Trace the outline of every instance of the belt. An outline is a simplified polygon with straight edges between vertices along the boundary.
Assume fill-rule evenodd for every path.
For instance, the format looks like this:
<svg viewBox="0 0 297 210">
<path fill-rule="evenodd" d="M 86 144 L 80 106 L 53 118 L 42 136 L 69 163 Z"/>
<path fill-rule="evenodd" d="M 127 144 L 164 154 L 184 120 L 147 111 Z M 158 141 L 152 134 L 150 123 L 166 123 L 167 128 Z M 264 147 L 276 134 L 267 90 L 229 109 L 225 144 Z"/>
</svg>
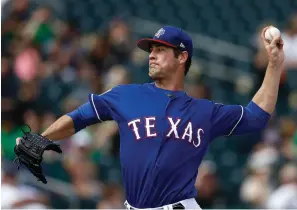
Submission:
<svg viewBox="0 0 297 210">
<path fill-rule="evenodd" d="M 185 206 L 180 202 L 178 202 L 178 203 L 166 205 L 162 207 L 154 208 L 151 209 L 168 209 L 168 206 L 171 206 L 173 210 L 174 209 L 185 209 Z M 129 210 L 137 209 L 131 206 L 125 202 L 126 208 L 127 209 L 131 209 Z"/>
</svg>

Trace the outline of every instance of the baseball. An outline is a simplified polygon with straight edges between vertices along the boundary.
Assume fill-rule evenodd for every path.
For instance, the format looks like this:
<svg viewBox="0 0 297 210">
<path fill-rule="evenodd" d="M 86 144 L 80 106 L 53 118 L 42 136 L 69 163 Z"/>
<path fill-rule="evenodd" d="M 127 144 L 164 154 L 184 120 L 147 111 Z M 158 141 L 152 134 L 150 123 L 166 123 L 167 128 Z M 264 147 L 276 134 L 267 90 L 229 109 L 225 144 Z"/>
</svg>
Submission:
<svg viewBox="0 0 297 210">
<path fill-rule="evenodd" d="M 273 38 L 277 36 L 280 36 L 280 30 L 275 27 L 271 26 L 265 31 L 265 39 L 269 41 L 272 41 Z"/>
</svg>

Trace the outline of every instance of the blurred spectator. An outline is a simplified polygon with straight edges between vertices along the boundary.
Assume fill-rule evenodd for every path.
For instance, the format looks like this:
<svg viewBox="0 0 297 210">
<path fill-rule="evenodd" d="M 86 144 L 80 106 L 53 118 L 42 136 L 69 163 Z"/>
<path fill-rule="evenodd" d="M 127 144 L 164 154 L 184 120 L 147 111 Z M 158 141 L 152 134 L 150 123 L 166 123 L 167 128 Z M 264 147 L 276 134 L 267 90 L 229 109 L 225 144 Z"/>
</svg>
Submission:
<svg viewBox="0 0 297 210">
<path fill-rule="evenodd" d="M 266 208 L 273 209 L 292 209 L 297 208 L 297 168 L 296 164 L 291 163 L 291 164 L 284 165 L 284 166 L 280 172 L 279 176 L 280 180 L 280 185 L 269 197 L 266 204 Z"/>
<path fill-rule="evenodd" d="M 20 51 L 17 56 L 15 61 L 14 68 L 15 73 L 20 80 L 24 82 L 26 82 L 34 80 L 38 75 L 38 71 L 40 60 L 39 54 L 37 50 L 32 46 L 28 46 L 24 49 Z"/>
<path fill-rule="evenodd" d="M 124 204 L 123 192 L 121 186 L 110 184 L 111 185 L 107 185 L 104 190 L 103 197 L 102 201 L 98 202 L 97 205 L 97 209 L 123 209 L 124 207 L 123 202 Z"/>
<path fill-rule="evenodd" d="M 226 206 L 226 202 L 219 186 L 217 175 L 216 167 L 214 163 L 210 161 L 203 161 L 199 169 L 199 171 L 198 175 L 196 179 L 195 186 L 198 191 L 198 195 L 196 199 L 198 203 L 202 209 L 221 208 L 225 208 Z"/>
<path fill-rule="evenodd" d="M 95 38 L 95 42 L 91 49 L 91 51 L 89 55 L 89 60 L 95 67 L 98 73 L 97 73 L 99 76 L 104 72 L 106 67 L 105 65 L 106 59 L 110 52 L 110 43 L 108 39 L 108 37 L 104 36 L 96 36 Z"/>
<path fill-rule="evenodd" d="M 297 70 L 297 50 L 295 46 L 297 45 L 297 13 L 293 14 L 292 14 L 288 21 L 287 25 L 283 34 L 282 33 L 282 37 L 284 41 L 284 49 L 286 57 L 285 62 L 287 70 L 288 69 Z"/>
<path fill-rule="evenodd" d="M 251 170 L 260 170 L 264 168 L 270 168 L 278 159 L 279 155 L 277 150 L 273 147 L 269 145 L 259 143 L 255 148 L 254 152 L 251 155 L 248 161 L 248 165 Z"/>
<path fill-rule="evenodd" d="M 289 167 L 290 169 L 286 170 L 282 169 L 281 176 L 281 183 L 277 183 L 275 171 L 278 173 L 278 168 L 282 166 L 284 163 L 294 161 L 293 149 L 291 139 L 293 135 L 296 130 L 296 126 L 294 122 L 289 118 L 281 118 L 278 127 L 281 127 L 277 131 L 279 135 L 278 135 L 276 140 L 266 139 L 273 137 L 267 134 L 264 137 L 264 142 L 257 145 L 255 149 L 251 155 L 248 163 L 249 163 L 250 174 L 243 183 L 241 187 L 241 198 L 246 202 L 253 208 L 266 208 L 266 205 L 269 205 L 269 208 L 278 208 L 278 205 L 272 202 L 279 202 L 274 198 L 270 198 L 272 197 L 271 193 L 273 193 L 274 186 L 278 186 L 278 185 L 282 186 L 287 178 L 286 174 L 290 177 L 294 176 L 294 167 Z M 270 127 L 270 135 L 273 130 L 278 128 L 276 127 Z M 269 201 L 269 204 L 266 203 L 268 199 L 275 199 L 275 201 Z M 282 206 L 281 208 L 286 208 L 288 207 Z M 277 125 L 275 121 L 274 120 L 274 125 Z M 279 189 L 283 189 L 282 187 Z"/>
<path fill-rule="evenodd" d="M 243 182 L 241 188 L 240 194 L 240 198 L 251 208 L 264 208 L 265 203 L 271 191 L 271 187 L 269 183 L 269 181 L 270 171 L 268 167 L 264 167 L 262 168 L 252 169 L 250 175 L 247 176 Z"/>
<path fill-rule="evenodd" d="M 11 23 L 26 21 L 28 17 L 29 13 L 29 1 L 27 0 L 12 0 L 9 2 L 11 6 L 9 10 L 7 12 L 5 9 L 4 13 L 7 14 L 3 16 L 10 21 L 4 23 L 4 25 L 9 26 L 7 27 L 15 26 Z M 8 24 L 9 23 L 11 24 Z"/>
<path fill-rule="evenodd" d="M 211 98 L 210 89 L 205 85 L 201 83 L 197 84 L 188 84 L 186 88 L 186 93 L 187 91 L 188 95 L 194 98 L 201 99 L 207 99 L 211 100 Z"/>
<path fill-rule="evenodd" d="M 292 148 L 294 155 L 296 161 L 297 157 L 297 130 L 296 130 L 293 136 L 292 143 L 293 143 Z"/>
<path fill-rule="evenodd" d="M 106 63 L 106 68 L 110 68 L 112 64 L 126 64 L 131 55 L 134 46 L 132 36 L 129 29 L 128 25 L 123 21 L 118 19 L 112 21 L 109 25 L 108 32 L 108 38 L 110 45 L 110 52 L 107 58 Z"/>
<path fill-rule="evenodd" d="M 24 115 L 24 120 L 25 124 L 30 125 L 30 128 L 32 132 L 37 133 L 40 131 L 41 127 L 40 128 L 41 123 L 40 122 L 40 118 L 35 111 L 31 110 L 28 110 Z"/>
<path fill-rule="evenodd" d="M 43 116 L 42 115 L 41 123 L 40 127 L 42 128 L 40 129 L 42 132 L 52 124 L 56 119 L 56 118 L 55 114 L 54 114 L 50 112 L 45 112 Z"/>
<path fill-rule="evenodd" d="M 52 41 L 54 37 L 54 32 L 52 27 L 53 21 L 52 17 L 53 18 L 51 9 L 49 7 L 41 6 L 33 12 L 30 19 L 24 28 L 22 35 L 26 40 L 32 40 L 34 44 L 39 45 L 42 47 L 50 41 Z"/>
<path fill-rule="evenodd" d="M 96 87 L 100 87 L 101 89 L 101 77 L 96 74 L 96 71 L 92 65 L 86 61 L 82 61 L 78 66 L 78 68 L 74 77 L 73 85 L 69 85 L 71 86 L 71 92 L 66 99 L 65 102 L 67 102 L 67 100 L 71 100 L 72 108 L 69 103 L 67 103 L 68 105 L 65 111 L 66 112 L 72 111 L 73 109 L 89 100 L 88 99 L 88 97 L 89 93 L 93 92 L 97 93 L 101 91 L 101 90 L 96 88 Z M 65 75 L 65 76 L 69 78 L 69 75 Z"/>
<path fill-rule="evenodd" d="M 106 154 L 109 154 L 110 151 L 113 146 L 111 141 L 114 136 L 117 135 L 118 131 L 118 125 L 114 122 L 107 122 L 99 124 L 95 131 L 94 136 L 95 142 L 94 142 L 96 146 L 98 149 L 102 149 Z M 117 140 L 119 140 L 118 138 Z"/>
<path fill-rule="evenodd" d="M 15 142 L 16 138 L 23 135 L 23 133 L 20 128 L 20 126 L 16 124 L 14 120 L 13 121 L 11 117 L 14 113 L 12 112 L 6 112 L 5 115 L 2 113 L 1 122 L 1 154 L 7 159 L 12 161 L 15 157 L 14 151 L 13 149 L 15 145 Z"/>
<path fill-rule="evenodd" d="M 27 0 L 11 0 L 9 2 L 11 6 L 9 10 L 3 10 L 2 14 L 5 13 L 2 17 L 3 20 L 2 25 L 1 33 L 2 43 L 1 51 L 3 56 L 11 55 L 11 49 L 10 45 L 11 41 L 13 41 L 14 38 L 18 37 L 18 34 L 25 22 L 29 17 L 29 1 Z"/>
<path fill-rule="evenodd" d="M 262 139 L 263 143 L 272 146 L 277 147 L 281 144 L 282 140 L 281 135 L 279 131 L 279 125 L 278 118 L 276 118 L 276 115 L 272 115 L 270 119 L 266 128 L 263 132 L 262 135 Z"/>
<path fill-rule="evenodd" d="M 295 132 L 297 127 L 295 122 L 291 119 L 282 117 L 280 121 L 280 132 L 282 139 L 281 146 L 280 144 L 279 151 L 283 159 L 287 162 L 294 161 L 295 158 L 296 160 L 296 156 L 294 155 L 293 144 L 294 144 L 293 139 L 294 132 Z"/>
<path fill-rule="evenodd" d="M 1 98 L 2 100 L 1 104 L 2 110 L 7 111 L 13 109 L 14 106 L 15 108 L 15 104 L 13 104 L 15 97 L 16 99 L 18 88 L 19 88 L 18 83 L 18 79 L 12 70 L 12 60 L 7 57 L 2 57 L 1 60 L 1 85 L 2 93 Z"/>
<path fill-rule="evenodd" d="M 272 168 L 277 161 L 279 157 L 278 151 L 271 145 L 264 143 L 260 143 L 256 145 L 256 146 L 248 161 L 247 176 L 243 182 L 241 186 L 240 195 L 241 199 L 247 203 L 251 208 L 264 208 L 265 203 L 271 191 L 273 186 L 269 179 L 272 175 Z"/>
<path fill-rule="evenodd" d="M 100 178 L 98 172 L 97 166 L 91 161 L 90 156 L 92 152 L 93 147 L 92 146 L 92 142 L 90 134 L 87 131 L 83 130 L 75 134 L 71 139 L 72 144 L 70 148 L 64 161 L 64 165 L 66 169 L 69 173 L 71 177 L 75 190 L 79 197 L 83 199 L 98 199 L 102 192 L 101 193 L 103 186 L 100 182 Z"/>
<path fill-rule="evenodd" d="M 18 172 L 15 166 L 8 163 L 2 163 L 2 177 L 1 175 L 2 180 L 1 191 L 2 191 L 1 196 L 1 208 L 8 209 L 16 209 L 14 208 L 21 209 L 19 208 L 28 209 L 48 209 L 48 198 L 33 188 L 25 187 L 18 184 L 18 180 L 17 178 Z"/>
<path fill-rule="evenodd" d="M 284 51 L 286 56 L 285 61 L 285 65 L 288 72 L 288 83 L 291 89 L 297 90 L 296 78 L 297 76 L 297 47 L 296 49 L 297 43 L 297 13 L 293 13 L 290 17 L 288 21 L 287 26 L 283 34 L 282 33 L 282 37 L 284 41 Z"/>
<path fill-rule="evenodd" d="M 129 78 L 128 72 L 127 71 L 123 66 L 119 65 L 115 65 L 111 67 L 105 77 L 104 91 L 106 91 L 110 89 L 115 86 L 119 85 L 128 84 L 130 83 Z"/>
</svg>

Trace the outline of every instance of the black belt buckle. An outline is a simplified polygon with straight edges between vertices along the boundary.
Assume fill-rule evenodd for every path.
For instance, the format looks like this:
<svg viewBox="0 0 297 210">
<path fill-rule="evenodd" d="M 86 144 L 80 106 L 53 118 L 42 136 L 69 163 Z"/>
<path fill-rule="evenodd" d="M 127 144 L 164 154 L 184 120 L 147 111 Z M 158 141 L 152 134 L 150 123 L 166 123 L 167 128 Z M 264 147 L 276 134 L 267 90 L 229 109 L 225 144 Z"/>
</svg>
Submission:
<svg viewBox="0 0 297 210">
<path fill-rule="evenodd" d="M 185 209 L 185 207 L 180 203 L 176 203 L 178 204 L 175 204 L 171 207 L 174 209 Z"/>
</svg>

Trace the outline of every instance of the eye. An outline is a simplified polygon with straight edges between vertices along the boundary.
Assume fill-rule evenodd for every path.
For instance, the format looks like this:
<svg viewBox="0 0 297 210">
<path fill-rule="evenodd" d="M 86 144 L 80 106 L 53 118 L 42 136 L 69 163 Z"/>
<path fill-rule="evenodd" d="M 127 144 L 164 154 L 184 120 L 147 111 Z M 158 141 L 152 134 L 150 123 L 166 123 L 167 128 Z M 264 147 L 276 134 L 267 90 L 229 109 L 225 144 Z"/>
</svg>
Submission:
<svg viewBox="0 0 297 210">
<path fill-rule="evenodd" d="M 166 51 L 166 48 L 162 46 L 156 46 L 154 47 L 150 47 L 149 51 L 150 50 L 151 53 L 154 49 L 156 52 L 160 52 L 163 51 L 161 52 Z"/>
<path fill-rule="evenodd" d="M 158 47 L 158 51 L 165 51 L 165 47 Z"/>
</svg>

